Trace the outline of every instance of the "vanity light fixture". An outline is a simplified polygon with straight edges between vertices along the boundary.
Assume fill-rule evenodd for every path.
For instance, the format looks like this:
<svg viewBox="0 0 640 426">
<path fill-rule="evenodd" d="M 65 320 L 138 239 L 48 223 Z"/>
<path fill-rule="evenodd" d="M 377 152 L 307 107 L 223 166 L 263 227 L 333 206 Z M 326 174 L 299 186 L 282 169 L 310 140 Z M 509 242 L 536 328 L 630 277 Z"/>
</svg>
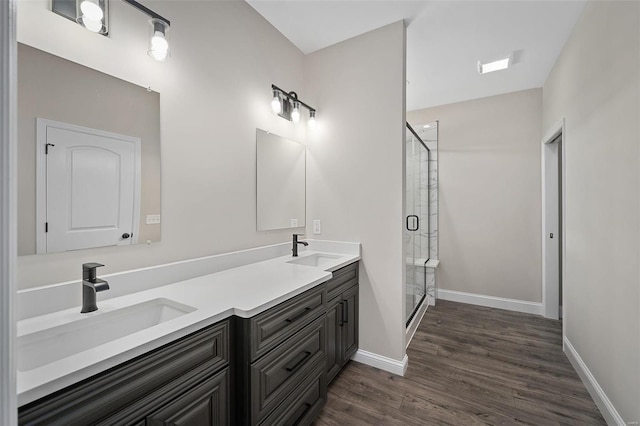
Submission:
<svg viewBox="0 0 640 426">
<path fill-rule="evenodd" d="M 52 0 L 52 11 L 82 25 L 90 31 L 106 35 L 108 34 L 108 8 L 109 0 Z M 170 55 L 170 46 L 168 34 L 170 26 L 170 21 L 147 7 L 134 0 L 123 0 L 123 1 L 151 18 L 149 22 L 150 26 L 149 43 L 148 52 L 149 56 L 159 61 L 165 61 Z"/>
<path fill-rule="evenodd" d="M 300 107 L 305 107 L 309 112 L 308 124 L 310 128 L 314 128 L 316 124 L 316 109 L 310 106 L 299 99 L 296 92 L 287 92 L 280 88 L 272 84 L 273 98 L 271 104 L 273 111 L 281 117 L 298 124 L 301 117 Z"/>
</svg>

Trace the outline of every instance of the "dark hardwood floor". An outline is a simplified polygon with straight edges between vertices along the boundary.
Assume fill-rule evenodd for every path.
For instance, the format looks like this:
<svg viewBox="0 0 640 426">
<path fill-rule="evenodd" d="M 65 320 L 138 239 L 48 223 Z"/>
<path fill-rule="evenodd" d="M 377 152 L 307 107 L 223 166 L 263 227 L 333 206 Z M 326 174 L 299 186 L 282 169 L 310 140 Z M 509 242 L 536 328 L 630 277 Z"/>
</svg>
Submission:
<svg viewBox="0 0 640 426">
<path fill-rule="evenodd" d="M 505 425 L 516 424 L 545 425 L 602 425 L 606 423 L 561 348 L 561 322 L 546 319 L 538 316 L 439 300 L 437 306 L 430 306 L 408 349 L 409 366 L 405 377 L 399 377 L 375 368 L 351 361 L 329 387 L 328 401 L 314 425 Z"/>
</svg>

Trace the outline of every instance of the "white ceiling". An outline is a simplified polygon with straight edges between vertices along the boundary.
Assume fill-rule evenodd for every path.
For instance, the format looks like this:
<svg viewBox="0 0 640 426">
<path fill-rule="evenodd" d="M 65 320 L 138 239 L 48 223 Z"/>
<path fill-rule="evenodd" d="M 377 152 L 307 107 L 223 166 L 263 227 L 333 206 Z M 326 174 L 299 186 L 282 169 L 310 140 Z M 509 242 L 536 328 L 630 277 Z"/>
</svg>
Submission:
<svg viewBox="0 0 640 426">
<path fill-rule="evenodd" d="M 304 53 L 309 53 L 402 19 L 407 23 L 407 111 L 542 86 L 565 43 L 585 4 L 584 0 L 551 1 L 547 0 L 523 1 L 516 0 L 488 1 L 479 0 L 467 1 L 341 0 L 247 0 L 249 4 L 263 16 Z M 477 62 L 497 59 L 515 51 L 514 66 L 508 70 L 482 75 L 477 73 Z"/>
</svg>

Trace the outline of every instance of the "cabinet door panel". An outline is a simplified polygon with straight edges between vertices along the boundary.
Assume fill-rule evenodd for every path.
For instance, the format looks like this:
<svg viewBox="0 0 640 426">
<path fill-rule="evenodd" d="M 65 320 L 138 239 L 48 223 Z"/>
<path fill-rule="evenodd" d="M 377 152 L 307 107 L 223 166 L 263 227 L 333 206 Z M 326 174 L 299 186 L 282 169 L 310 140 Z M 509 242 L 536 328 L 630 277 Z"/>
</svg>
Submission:
<svg viewBox="0 0 640 426">
<path fill-rule="evenodd" d="M 343 304 L 342 299 L 338 297 L 329 302 L 327 309 L 326 326 L 325 326 L 327 337 L 327 379 L 330 383 L 340 370 L 342 366 L 342 308 Z"/>
<path fill-rule="evenodd" d="M 343 365 L 354 355 L 358 348 L 358 287 L 356 286 L 346 291 L 342 296 L 344 311 L 344 323 L 342 329 L 343 337 L 342 341 L 343 347 L 343 358 L 342 363 Z"/>
</svg>

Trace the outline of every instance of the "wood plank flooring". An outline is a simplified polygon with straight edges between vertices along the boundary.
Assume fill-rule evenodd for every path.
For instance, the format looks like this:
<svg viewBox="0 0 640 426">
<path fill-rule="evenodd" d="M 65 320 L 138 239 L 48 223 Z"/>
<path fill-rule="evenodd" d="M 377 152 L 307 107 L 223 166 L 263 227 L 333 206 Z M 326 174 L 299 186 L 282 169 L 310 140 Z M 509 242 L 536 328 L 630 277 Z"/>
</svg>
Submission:
<svg viewBox="0 0 640 426">
<path fill-rule="evenodd" d="M 546 319 L 538 316 L 439 300 L 437 306 L 430 306 L 408 349 L 409 367 L 404 378 L 352 361 L 343 370 L 330 386 L 328 400 L 314 426 L 337 425 L 509 425 L 514 424 L 547 425 L 606 425 L 603 418 L 561 349 L 561 322 Z"/>
</svg>

